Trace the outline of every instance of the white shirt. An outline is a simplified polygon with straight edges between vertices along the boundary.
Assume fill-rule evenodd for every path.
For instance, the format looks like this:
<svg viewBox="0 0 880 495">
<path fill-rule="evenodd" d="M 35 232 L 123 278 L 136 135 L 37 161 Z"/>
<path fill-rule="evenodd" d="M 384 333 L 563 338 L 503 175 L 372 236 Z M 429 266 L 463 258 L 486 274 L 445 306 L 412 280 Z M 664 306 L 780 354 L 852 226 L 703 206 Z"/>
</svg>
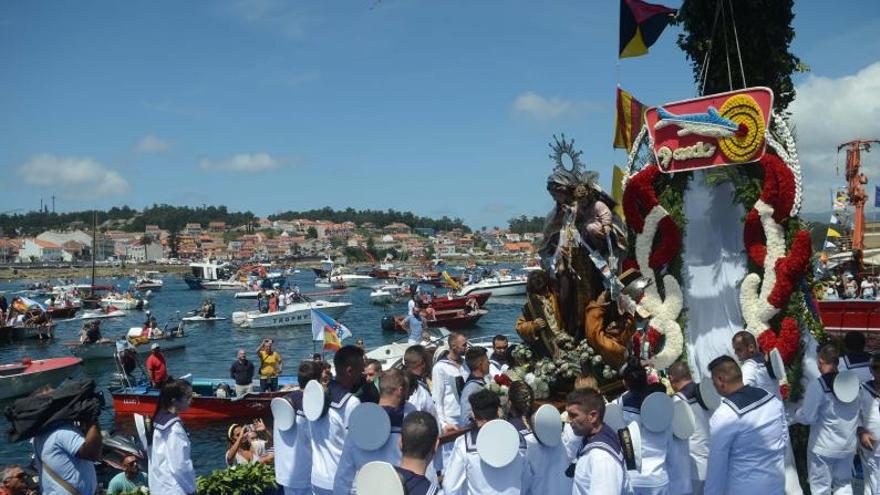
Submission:
<svg viewBox="0 0 880 495">
<path fill-rule="evenodd" d="M 311 447 L 309 423 L 302 411 L 302 391 L 297 390 L 291 393 L 290 398 L 293 403 L 295 412 L 295 422 L 294 427 L 286 431 L 279 431 L 277 426 L 273 426 L 275 478 L 279 485 L 290 488 L 303 488 L 307 489 L 311 487 L 312 448 Z"/>
<path fill-rule="evenodd" d="M 689 439 L 679 439 L 673 435 L 671 445 L 667 457 L 668 462 L 667 467 L 669 475 L 669 494 L 683 495 L 693 493 L 691 466 L 689 451 Z"/>
<path fill-rule="evenodd" d="M 596 494 L 609 495 L 628 494 L 632 493 L 616 433 L 606 426 L 597 434 L 583 442 L 577 454 L 571 495 L 592 495 Z M 549 495 L 549 491 L 545 493 L 535 495 Z"/>
<path fill-rule="evenodd" d="M 485 379 L 469 376 L 462 390 L 460 400 L 460 411 L 459 426 L 465 426 L 472 422 L 472 418 L 470 417 L 472 409 L 469 400 L 470 396 L 484 388 L 486 384 Z"/>
<path fill-rule="evenodd" d="M 783 495 L 785 485 L 785 466 L 784 461 L 788 432 L 783 404 L 775 396 L 755 387 L 745 386 L 738 391 L 722 399 L 722 403 L 709 420 L 711 437 L 709 458 L 704 493 L 716 495 Z"/>
<path fill-rule="evenodd" d="M 675 399 L 686 401 L 694 414 L 695 424 L 694 432 L 689 439 L 688 448 L 691 464 L 690 471 L 691 479 L 705 480 L 708 460 L 710 439 L 709 434 L 709 419 L 711 412 L 704 409 L 699 393 L 699 386 L 692 381 L 676 394 Z"/>
<path fill-rule="evenodd" d="M 412 345 L 418 344 L 422 341 L 423 327 L 423 323 L 421 317 L 410 314 L 406 317 L 405 321 L 408 326 L 409 332 L 407 344 Z"/>
<path fill-rule="evenodd" d="M 428 388 L 427 383 L 421 380 L 419 380 L 417 388 L 409 398 L 408 403 L 413 405 L 416 411 L 427 412 L 436 418 L 437 414 L 436 407 L 431 392 Z"/>
<path fill-rule="evenodd" d="M 576 435 L 568 422 L 565 422 L 563 426 L 562 437 L 562 443 L 566 451 L 567 457 L 570 462 L 576 460 L 578 452 L 582 445 L 582 438 Z"/>
<path fill-rule="evenodd" d="M 376 450 L 364 450 L 356 446 L 347 435 L 333 486 L 333 495 L 355 495 L 354 482 L 357 473 L 366 463 L 374 461 L 383 461 L 395 465 L 399 464 L 401 458 L 400 441 L 403 418 L 415 409 L 411 404 L 405 403 L 403 410 L 389 412 L 386 407 L 391 423 L 391 432 L 385 443 Z"/>
<path fill-rule="evenodd" d="M 626 425 L 636 420 L 641 428 L 642 446 L 642 461 L 640 471 L 630 471 L 629 476 L 630 482 L 633 488 L 655 488 L 669 485 L 668 461 L 667 457 L 670 453 L 672 446 L 672 432 L 670 428 L 663 432 L 652 432 L 642 426 L 640 412 L 641 404 L 631 392 L 627 392 L 613 401 L 622 405 L 624 418 Z"/>
<path fill-rule="evenodd" d="M 572 479 L 565 476 L 565 471 L 569 464 L 568 456 L 565 447 L 562 443 L 552 447 L 542 444 L 526 425 L 521 418 L 512 418 L 508 421 L 515 426 L 526 442 L 526 457 L 532 477 L 529 493 L 536 495 L 565 494 L 571 493 L 572 485 Z"/>
<path fill-rule="evenodd" d="M 325 490 L 332 490 L 343 448 L 349 420 L 351 413 L 360 403 L 358 399 L 335 381 L 330 381 L 330 406 L 326 414 L 317 420 L 309 423 L 312 454 L 312 466 L 311 481 L 313 486 Z"/>
<path fill-rule="evenodd" d="M 880 396 L 875 389 L 873 380 L 861 385 L 858 401 L 860 412 L 860 425 L 873 435 L 875 442 L 875 449 L 872 451 L 868 451 L 861 447 L 863 455 L 871 457 L 880 458 L 880 446 L 877 445 L 880 440 Z"/>
<path fill-rule="evenodd" d="M 848 404 L 842 402 L 835 397 L 832 388 L 833 380 L 837 373 L 829 373 L 819 377 L 808 385 L 801 408 L 796 412 L 795 421 L 804 424 L 811 425 L 807 451 L 822 456 L 832 458 L 841 458 L 852 456 L 856 449 L 856 431 L 859 419 L 859 401 L 854 401 Z"/>
<path fill-rule="evenodd" d="M 759 355 L 745 360 L 741 367 L 743 384 L 763 389 L 781 399 L 781 392 L 778 380 L 770 377 L 766 364 L 764 361 L 763 356 Z"/>
<path fill-rule="evenodd" d="M 519 453 L 512 463 L 502 468 L 494 468 L 489 466 L 480 459 L 476 449 L 476 439 L 479 430 L 476 428 L 456 439 L 445 473 L 443 484 L 443 490 L 446 495 L 513 495 L 528 494 L 532 474 L 526 458 L 526 449 L 525 440 L 522 440 Z"/>
<path fill-rule="evenodd" d="M 432 396 L 437 409 L 437 419 L 441 429 L 445 425 L 458 426 L 461 411 L 459 402 L 460 394 L 456 384 L 456 377 L 464 380 L 469 372 L 464 364 L 458 364 L 446 358 L 442 358 L 432 368 Z"/>
<path fill-rule="evenodd" d="M 489 377 L 494 378 L 494 377 L 503 373 L 510 367 L 507 363 L 503 363 L 503 364 L 498 361 L 494 359 L 490 359 L 490 368 Z"/>
<path fill-rule="evenodd" d="M 860 285 L 862 293 L 862 298 L 874 298 L 874 286 L 871 282 L 867 280 L 863 280 Z"/>
<path fill-rule="evenodd" d="M 153 440 L 149 455 L 149 466 L 148 481 L 150 492 L 172 495 L 184 495 L 196 493 L 196 477 L 190 457 L 190 441 L 181 421 L 178 417 L 165 414 L 158 416 L 153 428 Z"/>
<path fill-rule="evenodd" d="M 862 383 L 873 380 L 873 376 L 870 369 L 870 354 L 865 352 L 850 353 L 841 357 L 838 365 L 839 371 L 851 371 L 857 374 Z"/>
</svg>

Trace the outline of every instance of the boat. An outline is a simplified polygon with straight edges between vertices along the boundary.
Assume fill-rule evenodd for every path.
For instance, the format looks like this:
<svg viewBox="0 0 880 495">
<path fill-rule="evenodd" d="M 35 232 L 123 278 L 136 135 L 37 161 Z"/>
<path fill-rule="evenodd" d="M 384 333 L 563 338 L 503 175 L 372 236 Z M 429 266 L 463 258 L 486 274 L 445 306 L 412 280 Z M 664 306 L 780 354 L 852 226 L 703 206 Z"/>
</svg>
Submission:
<svg viewBox="0 0 880 495">
<path fill-rule="evenodd" d="M 194 315 L 196 316 L 191 316 L 183 317 L 181 321 L 188 322 L 204 322 L 223 321 L 229 319 L 226 317 L 206 317 L 198 315 Z"/>
<path fill-rule="evenodd" d="M 85 320 L 98 319 L 103 319 L 123 317 L 128 314 L 126 311 L 118 309 L 114 307 L 108 307 L 94 310 L 85 310 L 77 319 Z"/>
<path fill-rule="evenodd" d="M 465 284 L 456 294 L 462 296 L 487 292 L 494 296 L 517 296 L 526 294 L 526 277 L 522 276 L 506 275 L 499 275 L 481 279 L 477 282 L 470 284 Z"/>
<path fill-rule="evenodd" d="M 160 272 L 154 271 L 145 271 L 142 276 L 137 278 L 134 284 L 134 288 L 137 290 L 145 290 L 158 291 L 162 289 L 164 283 L 158 276 Z"/>
<path fill-rule="evenodd" d="M 73 355 L 83 360 L 106 359 L 113 359 L 120 348 L 116 341 L 107 341 L 90 344 L 81 344 L 77 342 L 73 342 L 66 344 L 70 349 Z M 185 348 L 187 341 L 187 336 L 176 336 L 172 334 L 168 337 L 145 339 L 140 343 L 135 344 L 131 339 L 121 341 L 123 346 L 127 341 L 138 354 L 145 354 L 150 352 L 150 348 L 153 343 L 159 343 L 163 351 Z M 142 329 L 134 327 L 130 331 L 135 330 L 139 331 Z"/>
<path fill-rule="evenodd" d="M 394 368 L 403 369 L 403 358 L 406 351 L 411 345 L 407 343 L 408 337 L 404 337 L 394 342 L 383 345 L 369 351 L 365 355 L 365 359 L 374 359 L 380 362 L 383 370 Z M 445 348 L 450 330 L 444 327 L 433 327 L 425 330 L 421 344 L 427 350 L 436 356 L 438 355 L 437 351 Z M 468 347 L 485 347 L 491 355 L 492 351 L 492 342 L 495 336 L 487 336 L 468 340 Z M 515 341 L 517 337 L 509 336 L 510 341 Z"/>
<path fill-rule="evenodd" d="M 469 313 L 462 310 L 456 310 L 436 311 L 433 318 L 426 320 L 428 328 L 435 328 L 444 327 L 450 329 L 459 329 L 471 327 L 477 324 L 478 320 L 490 312 L 485 309 L 479 309 Z M 382 320 L 382 329 L 388 331 L 405 332 L 402 324 L 404 319 L 404 315 L 394 316 L 386 315 Z"/>
<path fill-rule="evenodd" d="M 234 391 L 234 381 L 230 379 L 215 379 L 195 378 L 191 380 L 193 387 L 193 399 L 188 409 L 178 414 L 184 420 L 225 421 L 237 418 L 269 417 L 271 413 L 270 404 L 272 399 L 289 393 L 289 389 L 296 380 L 295 377 L 279 377 L 279 386 L 286 389 L 275 392 L 256 392 L 240 397 L 217 397 L 217 389 L 223 385 Z M 160 392 L 146 385 L 116 387 L 111 389 L 114 413 L 118 417 L 127 417 L 134 413 L 150 417 L 155 413 Z M 260 389 L 255 385 L 255 391 Z"/>
<path fill-rule="evenodd" d="M 231 279 L 224 280 L 202 281 L 201 288 L 205 290 L 239 290 L 246 289 L 249 287 L 246 283 Z"/>
<path fill-rule="evenodd" d="M 398 301 L 399 297 L 394 293 L 388 290 L 382 289 L 374 289 L 369 295 L 371 304 L 380 305 L 386 305 L 394 303 Z"/>
<path fill-rule="evenodd" d="M 226 279 L 232 275 L 231 270 L 228 264 L 224 262 L 216 263 L 209 260 L 202 262 L 195 262 L 190 264 L 191 273 L 184 276 L 184 280 L 191 290 L 202 290 L 204 282 L 207 282 Z"/>
<path fill-rule="evenodd" d="M 333 260 L 328 257 L 321 261 L 321 267 L 317 268 L 312 268 L 316 278 L 323 279 L 328 278 L 333 271 L 335 265 Z"/>
<path fill-rule="evenodd" d="M 263 313 L 259 311 L 239 311 L 232 314 L 233 323 L 237 326 L 244 328 L 259 328 L 311 325 L 311 309 L 319 309 L 332 318 L 337 318 L 346 312 L 352 304 L 347 302 L 334 302 L 323 300 L 318 300 L 311 302 L 299 302 L 288 305 L 283 310 L 270 313 Z"/>
<path fill-rule="evenodd" d="M 468 299 L 475 299 L 481 309 L 486 303 L 492 294 L 491 292 L 478 292 L 473 294 L 465 296 L 460 296 L 456 295 L 450 296 L 443 296 L 435 297 L 428 305 L 436 311 L 440 311 L 456 309 L 464 309 L 467 305 Z"/>
<path fill-rule="evenodd" d="M 343 273 L 345 274 L 335 274 L 330 277 L 331 284 L 334 283 L 347 287 L 368 288 L 378 279 L 368 275 Z"/>
<path fill-rule="evenodd" d="M 131 297 L 130 295 L 126 296 L 111 295 L 105 297 L 100 300 L 100 306 L 103 308 L 113 307 L 118 309 L 127 310 L 135 309 L 140 310 L 145 308 L 149 305 L 149 301 L 147 299 Z"/>
<path fill-rule="evenodd" d="M 0 400 L 26 395 L 46 385 L 55 386 L 74 374 L 78 366 L 82 364 L 83 360 L 76 357 L 62 357 L 37 360 L 26 358 L 19 362 L 0 365 Z"/>
<path fill-rule="evenodd" d="M 77 305 L 69 304 L 71 305 L 55 306 L 49 306 L 46 311 L 52 319 L 67 319 L 75 317 L 76 313 L 81 309 L 82 305 Z"/>
</svg>

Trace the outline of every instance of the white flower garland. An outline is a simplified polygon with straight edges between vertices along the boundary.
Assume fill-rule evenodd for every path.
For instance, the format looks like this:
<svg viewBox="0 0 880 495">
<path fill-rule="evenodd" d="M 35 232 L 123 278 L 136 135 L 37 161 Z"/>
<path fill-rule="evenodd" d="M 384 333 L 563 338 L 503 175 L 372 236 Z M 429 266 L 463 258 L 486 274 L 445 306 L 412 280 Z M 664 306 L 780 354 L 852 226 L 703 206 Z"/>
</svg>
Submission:
<svg viewBox="0 0 880 495">
<path fill-rule="evenodd" d="M 780 142 L 770 132 L 769 125 L 765 135 L 765 139 L 767 143 L 786 164 L 792 172 L 795 180 L 795 192 L 793 205 L 790 214 L 791 218 L 797 216 L 802 205 L 802 195 L 803 187 L 800 164 L 794 139 L 786 122 L 783 117 L 775 113 L 773 115 L 773 123 Z"/>
<path fill-rule="evenodd" d="M 777 260 L 785 255 L 785 240 L 783 227 L 773 219 L 774 208 L 759 199 L 754 206 L 759 215 L 766 239 L 766 254 L 763 267 L 764 271 L 763 283 L 758 273 L 749 273 L 742 282 L 740 297 L 741 307 L 747 330 L 754 335 L 758 335 L 769 327 L 769 321 L 779 313 L 780 309 L 775 307 L 768 302 L 769 297 L 776 284 L 777 276 L 775 269 Z"/>
<path fill-rule="evenodd" d="M 665 299 L 660 296 L 656 281 L 656 275 L 649 265 L 649 259 L 654 238 L 657 232 L 660 221 L 669 214 L 662 206 L 656 205 L 649 213 L 645 219 L 643 231 L 636 236 L 636 244 L 635 249 L 636 259 L 641 273 L 653 282 L 645 289 L 644 296 L 640 303 L 652 316 L 648 324 L 666 337 L 663 349 L 653 357 L 655 368 L 664 369 L 670 366 L 681 354 L 683 347 L 683 334 L 677 319 L 683 307 L 683 296 L 679 282 L 671 275 L 664 276 Z"/>
</svg>

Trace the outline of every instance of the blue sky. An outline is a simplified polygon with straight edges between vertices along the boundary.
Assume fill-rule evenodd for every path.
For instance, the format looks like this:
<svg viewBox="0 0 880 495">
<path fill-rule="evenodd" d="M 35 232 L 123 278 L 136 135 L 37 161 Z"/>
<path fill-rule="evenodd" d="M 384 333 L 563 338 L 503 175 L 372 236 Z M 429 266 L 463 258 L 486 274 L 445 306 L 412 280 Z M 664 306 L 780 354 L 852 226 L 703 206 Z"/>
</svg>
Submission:
<svg viewBox="0 0 880 495">
<path fill-rule="evenodd" d="M 59 211 L 126 204 L 139 208 L 153 203 L 220 204 L 261 214 L 317 207 L 396 208 L 433 216 L 459 216 L 473 227 L 500 225 L 519 213 L 543 215 L 552 205 L 543 185 L 552 167 L 546 146 L 555 132 L 575 138 L 587 164 L 609 185 L 611 164 L 624 162 L 625 153 L 611 148 L 616 80 L 648 105 L 691 97 L 696 92 L 684 54 L 674 44 L 678 29 L 668 29 L 646 57 L 617 61 L 618 2 L 592 2 L 466 1 L 298 2 L 248 0 L 237 2 L 65 2 L 5 1 L 0 11 L 0 211 L 35 208 L 54 193 Z M 804 96 L 794 106 L 806 183 L 806 210 L 827 210 L 827 189 L 834 181 L 834 144 L 848 138 L 880 136 L 880 5 L 874 1 L 846 2 L 846 8 L 804 1 L 796 3 L 794 51 L 813 69 L 796 78 Z M 868 173 L 880 182 L 880 152 L 866 158 Z"/>
</svg>

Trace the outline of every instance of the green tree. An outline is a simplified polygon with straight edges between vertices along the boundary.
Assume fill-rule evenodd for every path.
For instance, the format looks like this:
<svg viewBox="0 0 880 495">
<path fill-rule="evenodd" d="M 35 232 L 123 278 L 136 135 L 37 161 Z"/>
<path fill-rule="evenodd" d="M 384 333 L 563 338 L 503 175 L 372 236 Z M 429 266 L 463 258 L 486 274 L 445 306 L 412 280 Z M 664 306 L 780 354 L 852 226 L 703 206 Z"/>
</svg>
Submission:
<svg viewBox="0 0 880 495">
<path fill-rule="evenodd" d="M 766 86 L 771 88 L 775 95 L 774 106 L 777 111 L 784 111 L 795 96 L 795 89 L 791 78 L 792 72 L 809 70 L 789 49 L 795 33 L 792 25 L 794 0 L 753 0 L 746 2 L 719 0 L 685 0 L 678 12 L 677 21 L 685 31 L 679 36 L 677 43 L 691 61 L 694 77 L 698 84 L 708 62 L 704 94 L 720 93 L 746 86 Z M 741 54 L 745 83 L 742 79 L 736 48 L 737 38 Z"/>
<path fill-rule="evenodd" d="M 315 239 L 318 237 L 318 233 L 316 228 L 312 226 L 310 226 L 307 230 L 307 238 L 310 239 Z"/>
</svg>

